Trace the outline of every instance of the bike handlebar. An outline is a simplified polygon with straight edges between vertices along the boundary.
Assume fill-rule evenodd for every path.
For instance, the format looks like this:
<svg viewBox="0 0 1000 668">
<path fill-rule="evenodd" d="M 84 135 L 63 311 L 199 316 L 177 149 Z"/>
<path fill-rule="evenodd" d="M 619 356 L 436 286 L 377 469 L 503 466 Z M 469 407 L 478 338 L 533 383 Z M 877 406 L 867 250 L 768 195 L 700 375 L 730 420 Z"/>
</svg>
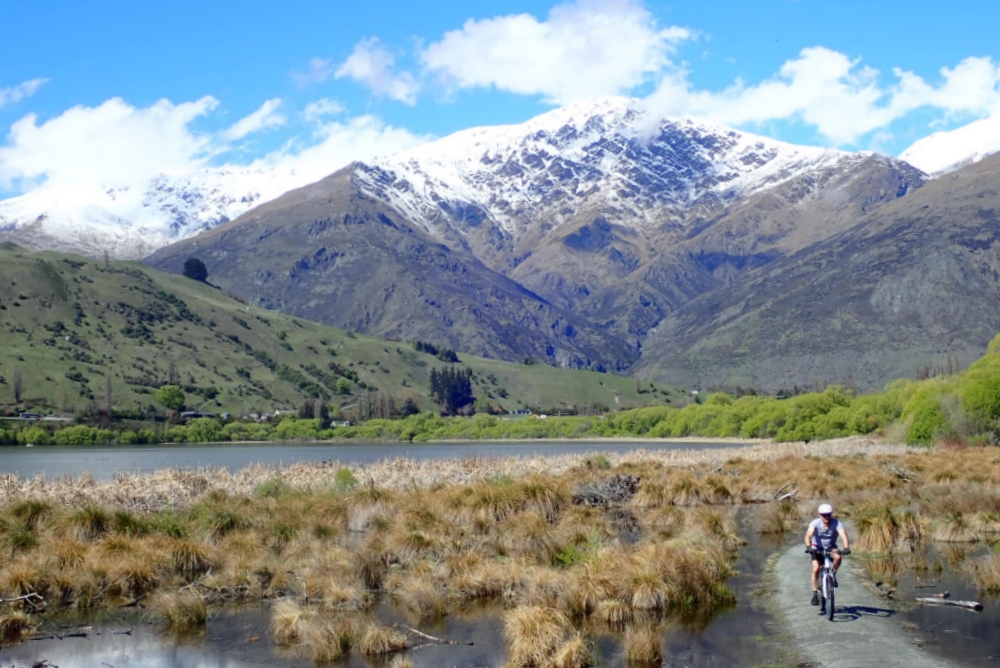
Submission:
<svg viewBox="0 0 1000 668">
<path fill-rule="evenodd" d="M 837 552 L 843 556 L 847 556 L 851 554 L 851 549 L 842 549 L 836 548 L 832 550 L 825 550 L 820 548 L 810 547 L 806 547 L 806 554 L 824 554 L 828 553 L 831 554 Z"/>
</svg>

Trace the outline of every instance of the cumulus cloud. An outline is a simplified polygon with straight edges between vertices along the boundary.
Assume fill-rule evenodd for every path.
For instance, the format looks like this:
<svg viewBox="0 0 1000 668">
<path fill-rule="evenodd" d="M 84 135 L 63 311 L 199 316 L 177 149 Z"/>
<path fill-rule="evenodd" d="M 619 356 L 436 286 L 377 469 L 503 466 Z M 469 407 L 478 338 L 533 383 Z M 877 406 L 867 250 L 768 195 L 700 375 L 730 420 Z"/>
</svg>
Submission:
<svg viewBox="0 0 1000 668">
<path fill-rule="evenodd" d="M 335 78 L 351 78 L 365 85 L 377 95 L 399 101 L 409 105 L 415 104 L 420 85 L 410 72 L 404 71 L 398 73 L 394 72 L 395 58 L 389 51 L 381 47 L 377 38 L 369 38 L 358 43 L 349 57 L 340 65 L 335 74 Z"/>
<path fill-rule="evenodd" d="M 416 135 L 405 129 L 392 126 L 370 114 L 344 120 L 319 123 L 310 138 L 293 140 L 280 149 L 255 162 L 254 166 L 273 166 L 294 171 L 303 177 L 303 184 L 317 180 L 356 160 L 367 160 L 392 154 L 430 140 L 429 136 Z"/>
<path fill-rule="evenodd" d="M 279 98 L 274 98 L 266 101 L 260 108 L 235 123 L 223 133 L 223 138 L 230 140 L 237 140 L 264 129 L 284 125 L 287 119 L 277 111 L 283 101 Z"/>
<path fill-rule="evenodd" d="M 458 88 L 492 88 L 517 94 L 540 95 L 548 102 L 559 104 L 589 96 L 629 92 L 666 68 L 678 43 L 694 36 L 688 29 L 675 27 L 663 29 L 640 2 L 633 0 L 580 0 L 554 7 L 544 21 L 528 14 L 511 15 L 466 22 L 461 29 L 451 31 L 422 51 L 420 57 L 427 71 L 440 77 L 447 86 Z"/>
<path fill-rule="evenodd" d="M 9 104 L 13 104 L 31 96 L 43 85 L 47 83 L 48 79 L 40 78 L 36 78 L 22 83 L 16 86 L 4 88 L 0 88 L 0 109 Z"/>
<path fill-rule="evenodd" d="M 239 140 L 256 131 L 286 122 L 277 111 L 281 102 L 277 99 L 268 100 L 256 111 L 227 128 L 213 132 L 194 130 L 193 122 L 214 112 L 221 103 L 211 96 L 194 101 L 176 104 L 163 99 L 148 107 L 137 108 L 116 97 L 96 107 L 76 106 L 43 123 L 32 113 L 12 125 L 5 145 L 0 145 L 0 190 L 29 190 L 47 184 L 59 189 L 144 187 L 157 174 L 183 174 L 217 165 L 234 169 L 246 164 L 222 163 Z M 430 139 L 384 123 L 371 114 L 332 122 L 328 117 L 345 111 L 335 100 L 321 99 L 308 105 L 302 115 L 310 122 L 301 135 L 289 139 L 282 148 L 256 161 L 252 166 L 273 166 L 296 173 L 302 185 L 320 178 L 356 160 L 365 160 L 394 153 Z"/>
<path fill-rule="evenodd" d="M 884 84 L 880 72 L 842 53 L 821 47 L 803 49 L 797 58 L 787 61 L 774 77 L 753 85 L 739 81 L 721 91 L 698 90 L 691 85 L 688 72 L 682 69 L 666 74 L 658 87 L 644 102 L 652 116 L 694 116 L 728 125 L 745 126 L 780 120 L 792 120 L 814 127 L 833 144 L 854 144 L 862 137 L 922 107 L 936 108 L 948 114 L 987 114 L 1000 109 L 1000 68 L 988 58 L 968 58 L 953 69 L 942 68 L 940 84 L 932 84 L 912 72 L 894 69 L 895 82 Z"/>
<path fill-rule="evenodd" d="M 91 185 L 122 186 L 138 182 L 162 172 L 188 171 L 203 166 L 213 153 L 213 139 L 210 135 L 193 133 L 188 125 L 213 110 L 220 104 L 215 98 L 207 96 L 195 101 L 175 104 L 163 99 L 146 108 L 135 108 L 119 98 L 111 99 L 96 107 L 78 106 L 40 124 L 36 114 L 29 114 L 12 125 L 5 145 L 0 146 L 0 187 L 10 190 L 15 182 L 34 183 L 46 180 L 72 185 Z"/>
</svg>

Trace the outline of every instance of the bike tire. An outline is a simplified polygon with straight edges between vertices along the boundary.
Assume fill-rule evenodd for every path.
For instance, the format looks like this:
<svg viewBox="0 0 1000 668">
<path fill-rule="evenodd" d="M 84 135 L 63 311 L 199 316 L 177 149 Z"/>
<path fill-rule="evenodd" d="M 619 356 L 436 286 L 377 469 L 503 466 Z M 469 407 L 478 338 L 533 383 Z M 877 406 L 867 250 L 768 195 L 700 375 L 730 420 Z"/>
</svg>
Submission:
<svg viewBox="0 0 1000 668">
<path fill-rule="evenodd" d="M 827 603 L 827 614 L 829 621 L 834 621 L 835 603 L 835 589 L 832 585 L 832 580 L 828 575 L 826 586 L 828 592 Z"/>
</svg>

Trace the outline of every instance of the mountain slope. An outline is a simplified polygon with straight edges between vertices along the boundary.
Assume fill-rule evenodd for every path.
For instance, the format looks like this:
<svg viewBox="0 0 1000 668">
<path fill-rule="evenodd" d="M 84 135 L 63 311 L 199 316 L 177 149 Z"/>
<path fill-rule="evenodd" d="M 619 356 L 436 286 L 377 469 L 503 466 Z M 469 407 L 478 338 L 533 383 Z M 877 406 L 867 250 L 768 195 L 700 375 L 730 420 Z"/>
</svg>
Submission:
<svg viewBox="0 0 1000 668">
<path fill-rule="evenodd" d="M 352 182 L 353 168 L 348 168 L 318 183 L 290 193 L 208 233 L 163 249 L 147 259 L 151 265 L 178 272 L 186 259 L 195 255 L 207 263 L 213 281 L 250 303 L 384 337 L 436 341 L 464 352 L 510 360 L 532 357 L 565 367 L 621 370 L 634 363 L 638 350 L 573 314 L 558 309 L 510 279 L 486 267 L 471 253 L 439 243 L 381 202 L 358 193 Z"/>
<path fill-rule="evenodd" d="M 914 193 L 870 212 L 851 228 L 748 274 L 745 280 L 701 296 L 662 322 L 645 342 L 643 359 L 636 373 L 680 383 L 738 383 L 770 388 L 823 381 L 852 381 L 862 387 L 877 386 L 895 377 L 914 376 L 919 366 L 930 366 L 951 354 L 966 362 L 980 355 L 1000 325 L 1000 169 L 999 154 L 935 180 Z"/>
<path fill-rule="evenodd" d="M 699 295 L 737 280 L 747 271 L 846 229 L 867 211 L 921 187 L 924 175 L 904 163 L 879 156 L 794 146 L 698 121 L 647 118 L 634 100 L 603 97 L 551 112 L 520 125 L 469 130 L 370 164 L 357 163 L 322 181 L 254 209 L 237 220 L 153 254 L 149 263 L 176 272 L 187 257 L 200 256 L 223 287 L 248 300 L 332 324 L 382 336 L 439 339 L 461 350 L 516 360 L 528 355 L 559 365 L 625 370 L 637 359 L 645 336 L 665 317 Z"/>
<path fill-rule="evenodd" d="M 172 379 L 187 390 L 189 408 L 238 413 L 299 407 L 305 398 L 319 395 L 348 408 L 373 389 L 394 396 L 399 403 L 409 396 L 425 409 L 430 409 L 429 372 L 445 365 L 431 355 L 414 351 L 410 344 L 357 335 L 237 302 L 213 287 L 134 263 L 97 261 L 53 252 L 33 253 L 9 244 L 0 245 L 0 407 L 13 405 L 14 376 L 20 376 L 23 389 L 22 405 L 72 412 L 105 403 L 107 384 L 110 378 L 113 405 L 119 410 L 143 410 L 155 401 L 156 388 Z M 509 410 L 530 405 L 551 408 L 588 405 L 637 406 L 653 398 L 648 390 L 640 397 L 632 380 L 620 376 L 507 363 L 461 355 L 462 364 L 475 370 L 474 395 Z M 338 394 L 333 388 L 343 378 L 349 379 L 350 394 Z"/>
</svg>

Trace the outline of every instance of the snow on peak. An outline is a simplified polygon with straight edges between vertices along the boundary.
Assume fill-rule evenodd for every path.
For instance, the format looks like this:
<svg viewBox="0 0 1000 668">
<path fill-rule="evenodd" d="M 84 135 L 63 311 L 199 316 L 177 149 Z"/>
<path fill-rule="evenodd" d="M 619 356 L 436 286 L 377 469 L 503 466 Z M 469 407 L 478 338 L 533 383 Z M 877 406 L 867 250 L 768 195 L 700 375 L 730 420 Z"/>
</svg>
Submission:
<svg viewBox="0 0 1000 668">
<path fill-rule="evenodd" d="M 275 198 L 293 188 L 304 184 L 303 177 L 292 170 L 269 167 L 217 168 L 182 174 L 157 176 L 141 187 L 117 188 L 86 186 L 44 185 L 21 196 L 0 201 L 0 232 L 9 231 L 38 235 L 59 240 L 61 248 L 98 256 L 106 249 L 114 258 L 139 259 L 161 247 L 238 217 L 254 206 Z"/>
<path fill-rule="evenodd" d="M 732 199 L 783 183 L 799 174 L 860 155 L 820 148 L 798 146 L 692 119 L 648 118 L 639 101 L 620 97 L 603 97 L 586 100 L 542 114 L 522 124 L 472 128 L 358 168 L 355 179 L 360 188 L 387 202 L 432 233 L 450 217 L 472 215 L 475 220 L 489 219 L 514 238 L 540 220 L 553 227 L 569 220 L 583 209 L 614 218 L 624 224 L 643 226 L 661 223 L 707 197 Z"/>
<path fill-rule="evenodd" d="M 977 162 L 989 155 L 1000 151 L 1000 114 L 978 120 L 954 130 L 938 132 L 917 141 L 898 157 L 930 175 L 940 175 Z"/>
</svg>

